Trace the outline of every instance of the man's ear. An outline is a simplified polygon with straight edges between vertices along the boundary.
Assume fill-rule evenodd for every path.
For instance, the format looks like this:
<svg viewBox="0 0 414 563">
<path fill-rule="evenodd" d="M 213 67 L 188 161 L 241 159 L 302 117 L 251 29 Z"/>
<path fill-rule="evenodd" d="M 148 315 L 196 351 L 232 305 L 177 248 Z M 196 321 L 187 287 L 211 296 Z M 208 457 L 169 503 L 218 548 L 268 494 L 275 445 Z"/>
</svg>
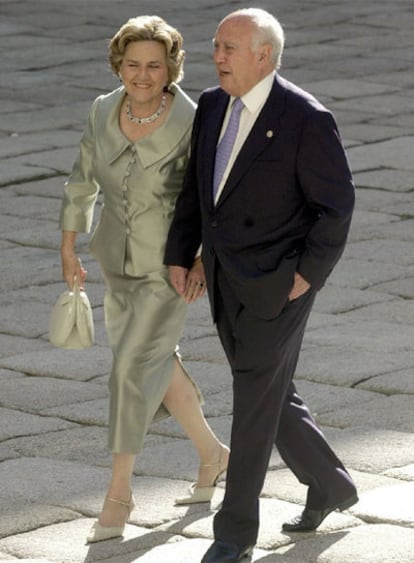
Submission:
<svg viewBox="0 0 414 563">
<path fill-rule="evenodd" d="M 260 46 L 259 53 L 259 62 L 269 62 L 271 59 L 272 52 L 272 48 L 270 44 L 265 44 Z"/>
</svg>

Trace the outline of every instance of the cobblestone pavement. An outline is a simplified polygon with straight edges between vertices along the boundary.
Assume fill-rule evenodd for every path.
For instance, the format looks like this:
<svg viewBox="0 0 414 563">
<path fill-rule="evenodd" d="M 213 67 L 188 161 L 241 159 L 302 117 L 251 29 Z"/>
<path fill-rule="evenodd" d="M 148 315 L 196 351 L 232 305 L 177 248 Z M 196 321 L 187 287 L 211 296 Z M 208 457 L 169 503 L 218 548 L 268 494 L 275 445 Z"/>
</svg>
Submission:
<svg viewBox="0 0 414 563">
<path fill-rule="evenodd" d="M 98 268 L 87 252 L 87 237 L 81 238 L 81 254 L 89 272 L 88 290 L 94 309 L 98 343 L 84 352 L 60 351 L 46 341 L 50 308 L 64 287 L 61 281 L 57 220 L 63 183 L 73 161 L 90 103 L 96 96 L 118 85 L 105 64 L 107 40 L 129 16 L 157 12 L 179 28 L 186 39 L 187 60 L 184 86 L 196 101 L 201 89 L 215 83 L 210 41 L 218 21 L 229 11 L 248 4 L 234 0 L 150 1 L 112 0 L 0 0 L 1 83 L 0 88 L 0 308 L 0 561 L 189 563 L 199 562 L 212 537 L 212 516 L 223 492 L 222 482 L 211 506 L 175 507 L 173 502 L 196 476 L 197 458 L 190 444 L 172 420 L 153 426 L 135 468 L 134 492 L 138 502 L 123 539 L 85 546 L 85 535 L 99 511 L 109 476 L 110 458 L 106 449 L 107 385 L 110 357 L 103 326 L 103 287 Z M 253 561 L 263 563 L 406 563 L 414 561 L 414 249 L 414 132 L 414 5 L 412 0 L 263 0 L 260 5 L 274 11 L 286 29 L 287 41 L 282 74 L 315 94 L 334 111 L 344 137 L 357 186 L 357 205 L 350 240 L 343 258 L 318 298 L 311 318 L 297 372 L 297 384 L 332 444 L 348 466 L 360 489 L 360 502 L 345 513 L 329 515 L 318 533 L 290 536 L 280 533 L 281 522 L 299 511 L 305 492 L 274 452 L 261 499 L 261 531 Z M 181 347 L 186 363 L 206 395 L 205 411 L 215 431 L 228 442 L 231 417 L 231 378 L 209 316 L 207 301 L 191 306 Z"/>
</svg>

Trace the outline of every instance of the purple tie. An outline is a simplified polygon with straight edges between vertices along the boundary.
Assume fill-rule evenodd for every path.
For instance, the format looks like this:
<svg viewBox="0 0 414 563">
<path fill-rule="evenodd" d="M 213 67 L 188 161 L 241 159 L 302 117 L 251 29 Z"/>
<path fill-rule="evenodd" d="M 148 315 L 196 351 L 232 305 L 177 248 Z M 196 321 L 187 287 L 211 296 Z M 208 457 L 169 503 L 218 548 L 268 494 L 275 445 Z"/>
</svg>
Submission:
<svg viewBox="0 0 414 563">
<path fill-rule="evenodd" d="M 240 98 L 235 98 L 227 127 L 223 136 L 216 149 L 213 186 L 213 200 L 215 200 L 218 188 L 220 184 L 230 158 L 239 127 L 240 116 L 244 105 Z"/>
</svg>

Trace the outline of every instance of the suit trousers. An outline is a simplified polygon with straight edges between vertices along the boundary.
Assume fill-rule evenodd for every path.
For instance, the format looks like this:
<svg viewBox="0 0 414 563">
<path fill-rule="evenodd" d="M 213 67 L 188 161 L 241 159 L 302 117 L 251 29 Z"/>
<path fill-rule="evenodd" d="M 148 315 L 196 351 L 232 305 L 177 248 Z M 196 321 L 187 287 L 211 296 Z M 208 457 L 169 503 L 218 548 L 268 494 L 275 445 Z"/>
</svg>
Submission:
<svg viewBox="0 0 414 563">
<path fill-rule="evenodd" d="M 231 453 L 227 472 L 226 489 L 222 506 L 214 519 L 214 538 L 242 546 L 256 543 L 259 525 L 259 498 L 264 482 L 273 445 L 277 447 L 284 461 L 301 482 L 309 486 L 307 504 L 308 508 L 319 509 L 329 506 L 339 498 L 346 498 L 348 491 L 354 491 L 352 482 L 343 465 L 331 449 L 308 409 L 299 396 L 292 380 L 296 367 L 306 323 L 315 298 L 315 292 L 310 290 L 296 300 L 288 303 L 275 319 L 263 320 L 245 309 L 234 294 L 222 269 L 217 266 L 215 291 L 217 330 L 231 368 L 233 377 L 233 418 L 231 436 Z"/>
</svg>

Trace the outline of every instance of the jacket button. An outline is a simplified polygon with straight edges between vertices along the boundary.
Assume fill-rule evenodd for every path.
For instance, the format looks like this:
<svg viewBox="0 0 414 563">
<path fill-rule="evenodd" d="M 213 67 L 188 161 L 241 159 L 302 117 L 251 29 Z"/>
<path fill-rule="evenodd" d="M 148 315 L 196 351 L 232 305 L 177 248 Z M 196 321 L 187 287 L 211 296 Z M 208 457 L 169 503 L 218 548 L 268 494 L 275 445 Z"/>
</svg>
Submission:
<svg viewBox="0 0 414 563">
<path fill-rule="evenodd" d="M 218 225 L 218 221 L 216 220 L 212 220 L 214 221 L 211 221 L 210 225 L 212 228 L 216 228 Z"/>
<path fill-rule="evenodd" d="M 209 254 L 212 256 L 216 255 L 215 254 L 214 248 L 212 246 L 209 251 Z"/>
</svg>

